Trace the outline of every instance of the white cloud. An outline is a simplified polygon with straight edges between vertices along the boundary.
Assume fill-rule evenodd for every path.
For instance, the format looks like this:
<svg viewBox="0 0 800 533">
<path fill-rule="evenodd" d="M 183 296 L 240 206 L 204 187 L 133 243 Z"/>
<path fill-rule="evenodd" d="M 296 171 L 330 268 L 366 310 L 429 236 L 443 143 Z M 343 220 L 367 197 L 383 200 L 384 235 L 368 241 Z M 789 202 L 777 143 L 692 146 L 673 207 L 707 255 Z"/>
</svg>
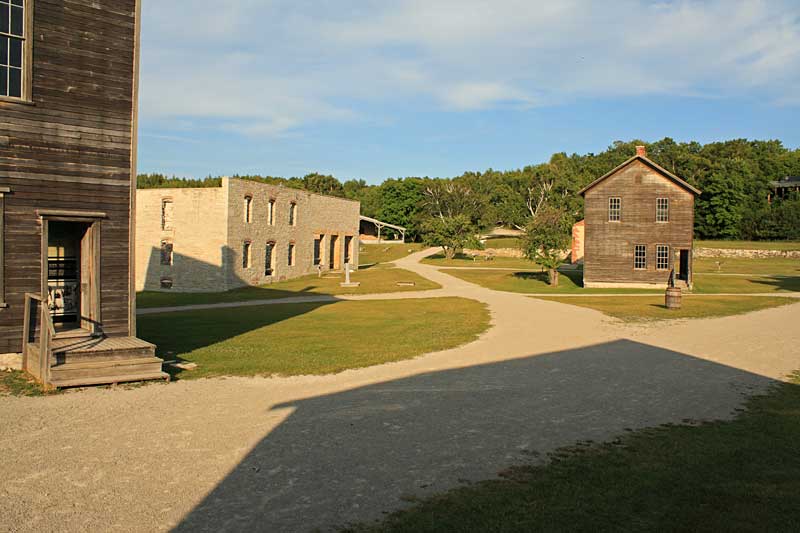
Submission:
<svg viewBox="0 0 800 533">
<path fill-rule="evenodd" d="M 208 124 L 249 135 L 282 135 L 319 122 L 350 120 L 384 121 L 397 108 L 465 112 L 492 108 L 542 106 L 588 98 L 624 97 L 630 95 L 689 95 L 709 97 L 750 97 L 791 106 L 800 92 L 800 10 L 795 2 L 747 0 L 669 1 L 622 0 L 612 3 L 571 0 L 544 3 L 525 0 L 425 0 L 312 2 L 176 0 L 164 3 L 145 3 L 143 23 L 142 112 L 144 119 Z"/>
</svg>

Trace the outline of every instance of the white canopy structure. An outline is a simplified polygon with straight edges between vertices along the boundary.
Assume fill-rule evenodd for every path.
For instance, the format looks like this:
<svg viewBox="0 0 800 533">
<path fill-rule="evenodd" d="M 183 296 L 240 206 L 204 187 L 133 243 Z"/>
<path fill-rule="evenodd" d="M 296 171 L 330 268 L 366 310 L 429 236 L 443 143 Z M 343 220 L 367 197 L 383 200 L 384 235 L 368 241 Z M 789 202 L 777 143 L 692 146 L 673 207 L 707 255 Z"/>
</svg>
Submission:
<svg viewBox="0 0 800 533">
<path fill-rule="evenodd" d="M 360 240 L 362 244 L 402 243 L 405 243 L 405 238 L 406 228 L 388 223 L 369 217 L 361 215 L 360 222 L 361 231 Z M 389 228 L 400 235 L 400 239 L 389 240 L 383 239 L 383 228 Z M 373 233 L 366 232 L 366 226 L 373 225 L 376 231 Z"/>
</svg>

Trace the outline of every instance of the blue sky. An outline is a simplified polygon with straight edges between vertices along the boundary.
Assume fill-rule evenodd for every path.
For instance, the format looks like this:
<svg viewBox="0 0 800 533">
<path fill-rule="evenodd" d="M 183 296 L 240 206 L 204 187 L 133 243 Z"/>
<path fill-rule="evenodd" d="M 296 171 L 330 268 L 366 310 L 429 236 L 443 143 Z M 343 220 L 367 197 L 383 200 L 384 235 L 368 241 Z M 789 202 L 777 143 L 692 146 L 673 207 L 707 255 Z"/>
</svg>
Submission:
<svg viewBox="0 0 800 533">
<path fill-rule="evenodd" d="M 467 170 L 510 169 L 547 160 L 552 152 L 600 152 L 613 141 L 637 138 L 710 141 L 734 138 L 779 138 L 790 148 L 800 147 L 800 1 L 648 1 L 618 0 L 612 3 L 569 0 L 548 3 L 523 0 L 266 1 L 145 0 L 143 10 L 139 170 L 191 177 L 254 173 L 289 177 L 317 171 L 377 183 L 392 176 L 455 176 Z"/>
</svg>

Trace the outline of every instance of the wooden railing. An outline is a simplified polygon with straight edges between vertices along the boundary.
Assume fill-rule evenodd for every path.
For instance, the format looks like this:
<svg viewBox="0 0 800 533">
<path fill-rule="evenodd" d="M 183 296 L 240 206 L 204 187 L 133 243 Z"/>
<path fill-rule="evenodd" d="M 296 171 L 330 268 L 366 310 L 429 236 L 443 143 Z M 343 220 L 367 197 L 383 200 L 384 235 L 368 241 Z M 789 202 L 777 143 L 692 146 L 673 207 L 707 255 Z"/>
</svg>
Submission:
<svg viewBox="0 0 800 533">
<path fill-rule="evenodd" d="M 45 385 L 50 384 L 50 370 L 52 362 L 52 341 L 56 334 L 51 315 L 45 300 L 39 294 L 26 293 L 24 304 L 24 318 L 22 347 L 23 351 L 23 368 L 36 377 Z M 31 364 L 31 347 L 38 353 L 38 360 Z"/>
</svg>

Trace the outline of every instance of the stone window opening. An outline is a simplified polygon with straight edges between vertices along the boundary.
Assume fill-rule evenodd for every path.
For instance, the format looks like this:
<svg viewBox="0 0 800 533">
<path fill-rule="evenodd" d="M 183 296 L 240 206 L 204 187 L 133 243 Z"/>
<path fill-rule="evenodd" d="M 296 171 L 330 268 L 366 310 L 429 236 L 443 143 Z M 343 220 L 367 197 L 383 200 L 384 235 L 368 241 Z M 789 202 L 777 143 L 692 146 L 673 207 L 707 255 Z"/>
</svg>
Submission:
<svg viewBox="0 0 800 533">
<path fill-rule="evenodd" d="M 657 198 L 656 203 L 656 222 L 669 222 L 669 198 Z"/>
<path fill-rule="evenodd" d="M 313 260 L 313 266 L 318 266 L 321 264 L 322 256 L 321 258 L 322 244 L 322 235 L 316 235 L 314 239 Z"/>
<path fill-rule="evenodd" d="M 267 222 L 269 226 L 274 226 L 275 222 L 275 207 L 276 203 L 275 199 L 271 198 L 268 202 L 267 211 Z"/>
<path fill-rule="evenodd" d="M 242 258 L 242 268 L 247 269 L 251 268 L 252 264 L 251 257 L 251 248 L 252 246 L 250 241 L 244 241 L 243 245 Z"/>
<path fill-rule="evenodd" d="M 296 247 L 294 242 L 292 242 L 288 244 L 287 256 L 287 263 L 289 267 L 295 266 L 295 251 Z"/>
<path fill-rule="evenodd" d="M 621 198 L 617 197 L 613 197 L 609 198 L 608 205 L 608 222 L 621 222 Z"/>
<path fill-rule="evenodd" d="M 647 267 L 647 262 L 646 245 L 635 245 L 634 256 L 634 270 L 645 270 Z"/>
<path fill-rule="evenodd" d="M 269 242 L 266 244 L 265 255 L 265 276 L 272 276 L 275 271 L 275 242 Z"/>
<path fill-rule="evenodd" d="M 291 202 L 289 208 L 289 225 L 292 226 L 296 226 L 297 218 L 297 206 L 296 202 Z"/>
<path fill-rule="evenodd" d="M 172 242 L 168 240 L 162 240 L 160 253 L 161 265 L 166 266 L 172 266 L 174 258 L 173 252 L 174 248 Z"/>
<path fill-rule="evenodd" d="M 166 199 L 162 199 L 161 212 L 161 229 L 165 231 L 171 231 L 173 227 L 174 209 L 173 200 L 169 198 L 164 198 Z"/>
<path fill-rule="evenodd" d="M 244 199 L 244 218 L 246 223 L 252 223 L 252 208 L 253 200 L 252 196 L 248 195 Z"/>
</svg>

